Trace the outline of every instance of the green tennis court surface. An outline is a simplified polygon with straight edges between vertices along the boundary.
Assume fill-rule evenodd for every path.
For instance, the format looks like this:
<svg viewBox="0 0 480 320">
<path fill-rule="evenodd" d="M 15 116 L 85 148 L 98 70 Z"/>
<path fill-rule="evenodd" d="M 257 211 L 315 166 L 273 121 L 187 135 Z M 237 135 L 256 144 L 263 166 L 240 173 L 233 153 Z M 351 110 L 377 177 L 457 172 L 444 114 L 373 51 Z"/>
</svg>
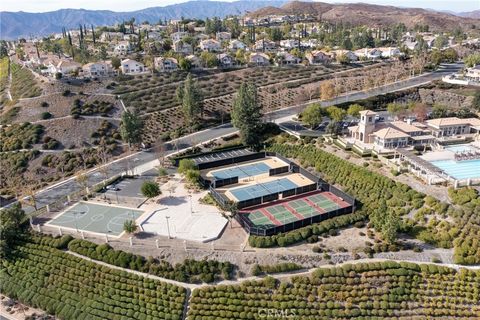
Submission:
<svg viewBox="0 0 480 320">
<path fill-rule="evenodd" d="M 82 231 L 96 233 L 107 234 L 115 236 L 119 236 L 123 231 L 123 225 L 126 220 L 135 220 L 143 214 L 143 211 L 127 208 L 106 205 L 83 202 L 79 202 L 65 211 L 60 215 L 49 221 L 47 225 L 67 228 Z"/>
<path fill-rule="evenodd" d="M 348 203 L 342 203 L 341 199 L 329 193 L 317 193 L 319 194 L 310 195 L 303 198 L 299 198 L 272 205 L 266 205 L 263 207 L 257 208 L 249 212 L 247 211 L 243 214 L 250 222 L 252 226 L 262 229 L 267 229 L 275 226 L 279 226 L 300 220 L 306 219 L 317 215 L 336 210 L 340 208 L 348 206 Z"/>
</svg>

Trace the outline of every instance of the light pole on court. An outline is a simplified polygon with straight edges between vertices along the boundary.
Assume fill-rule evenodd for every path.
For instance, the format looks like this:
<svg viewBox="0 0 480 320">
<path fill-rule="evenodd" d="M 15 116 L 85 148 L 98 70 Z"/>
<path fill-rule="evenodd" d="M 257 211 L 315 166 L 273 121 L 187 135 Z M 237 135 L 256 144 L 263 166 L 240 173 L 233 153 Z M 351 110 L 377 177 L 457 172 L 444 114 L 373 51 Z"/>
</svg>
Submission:
<svg viewBox="0 0 480 320">
<path fill-rule="evenodd" d="M 192 217 L 193 214 L 193 207 L 192 200 L 192 196 L 193 195 L 189 194 L 190 206 L 190 213 Z"/>
<path fill-rule="evenodd" d="M 166 220 L 167 227 L 168 237 L 170 239 L 171 239 L 169 225 L 169 220 L 170 216 L 165 216 Z"/>
</svg>

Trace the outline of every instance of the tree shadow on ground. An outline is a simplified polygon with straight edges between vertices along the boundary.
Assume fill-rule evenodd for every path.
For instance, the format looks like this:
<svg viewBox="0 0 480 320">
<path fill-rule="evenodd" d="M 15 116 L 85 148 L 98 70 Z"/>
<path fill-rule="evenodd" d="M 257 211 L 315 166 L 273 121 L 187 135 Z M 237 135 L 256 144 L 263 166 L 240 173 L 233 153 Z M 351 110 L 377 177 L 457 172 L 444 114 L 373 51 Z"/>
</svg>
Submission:
<svg viewBox="0 0 480 320">
<path fill-rule="evenodd" d="M 156 202 L 159 204 L 170 206 L 177 206 L 183 204 L 187 202 L 187 197 L 183 196 L 178 197 L 172 196 L 173 197 L 168 196 L 160 199 Z"/>
</svg>

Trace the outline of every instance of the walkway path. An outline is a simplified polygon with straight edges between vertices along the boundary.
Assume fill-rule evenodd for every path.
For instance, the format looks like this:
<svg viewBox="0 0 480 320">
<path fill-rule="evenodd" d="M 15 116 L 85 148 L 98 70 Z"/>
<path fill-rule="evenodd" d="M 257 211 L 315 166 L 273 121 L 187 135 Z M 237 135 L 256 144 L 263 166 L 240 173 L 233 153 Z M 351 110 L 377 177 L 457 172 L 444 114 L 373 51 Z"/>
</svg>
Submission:
<svg viewBox="0 0 480 320">
<path fill-rule="evenodd" d="M 433 265 L 452 268 L 458 270 L 463 269 L 476 270 L 480 270 L 480 265 L 476 266 L 466 266 L 455 264 L 446 264 L 429 262 L 406 260 L 397 260 L 374 258 L 371 259 L 367 258 L 366 259 L 350 260 L 335 265 L 325 264 L 314 268 L 274 274 L 269 274 L 269 276 L 279 280 L 288 279 L 294 276 L 308 276 L 317 269 L 324 269 L 338 267 L 349 264 L 369 263 L 393 261 L 396 262 L 405 262 L 423 265 Z M 147 273 L 129 269 L 116 266 L 100 261 L 89 258 L 71 251 L 65 251 L 67 253 L 86 260 L 100 264 L 100 265 L 127 272 L 164 282 L 183 287 L 191 290 L 195 289 L 220 285 L 235 285 L 240 284 L 245 281 L 262 280 L 266 276 L 254 276 L 239 278 L 232 280 L 224 280 L 212 283 L 193 284 L 181 282 L 153 275 Z"/>
</svg>

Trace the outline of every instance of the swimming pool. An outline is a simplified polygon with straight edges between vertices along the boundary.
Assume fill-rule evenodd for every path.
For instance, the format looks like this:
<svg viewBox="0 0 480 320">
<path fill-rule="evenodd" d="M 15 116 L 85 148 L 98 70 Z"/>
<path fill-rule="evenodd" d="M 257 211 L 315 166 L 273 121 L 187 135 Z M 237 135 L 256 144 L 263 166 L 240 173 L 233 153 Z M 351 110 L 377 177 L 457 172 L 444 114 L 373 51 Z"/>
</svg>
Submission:
<svg viewBox="0 0 480 320">
<path fill-rule="evenodd" d="M 478 149 L 468 144 L 463 144 L 461 145 L 456 145 L 447 147 L 444 149 L 454 152 L 464 152 L 479 151 Z"/>
<path fill-rule="evenodd" d="M 449 175 L 453 177 L 458 180 L 466 179 L 471 178 L 480 178 L 480 159 L 475 160 L 463 160 L 465 161 L 446 160 L 432 161 L 431 163 L 444 171 Z"/>
</svg>

